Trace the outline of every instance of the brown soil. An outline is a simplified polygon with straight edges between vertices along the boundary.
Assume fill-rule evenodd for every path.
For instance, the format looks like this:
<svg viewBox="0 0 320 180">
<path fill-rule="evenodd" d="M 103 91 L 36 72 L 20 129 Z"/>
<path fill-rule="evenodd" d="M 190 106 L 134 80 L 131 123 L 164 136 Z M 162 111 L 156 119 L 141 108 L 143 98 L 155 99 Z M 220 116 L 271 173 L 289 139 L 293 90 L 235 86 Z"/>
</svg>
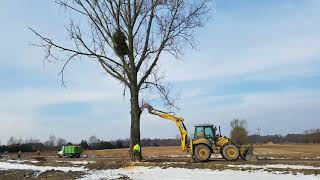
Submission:
<svg viewBox="0 0 320 180">
<path fill-rule="evenodd" d="M 255 145 L 255 153 L 263 157 L 269 157 L 290 158 L 296 159 L 303 158 L 311 158 L 309 159 L 316 158 L 320 158 L 320 145 L 308 144 L 280 144 L 282 145 L 277 144 L 269 145 L 270 144 L 266 144 L 264 145 Z"/>
<path fill-rule="evenodd" d="M 281 145 L 275 144 L 266 144 L 262 145 L 255 145 L 254 153 L 258 155 L 259 161 L 255 163 L 246 162 L 241 160 L 233 162 L 229 162 L 219 158 L 214 158 L 205 163 L 192 163 L 189 154 L 182 152 L 180 147 L 149 147 L 143 148 L 143 154 L 144 158 L 143 162 L 133 163 L 129 161 L 128 154 L 128 149 L 99 150 L 95 151 L 91 150 L 83 152 L 86 158 L 75 159 L 71 158 L 59 158 L 51 155 L 57 152 L 45 152 L 48 156 L 37 157 L 33 154 L 23 154 L 22 159 L 25 160 L 36 160 L 40 162 L 36 163 L 29 163 L 34 165 L 45 166 L 82 166 L 84 165 L 72 165 L 67 161 L 95 161 L 86 165 L 85 166 L 91 170 L 114 169 L 130 166 L 159 166 L 163 168 L 173 167 L 190 168 L 200 168 L 221 170 L 226 169 L 231 169 L 245 171 L 253 171 L 258 169 L 256 168 L 227 167 L 231 164 L 236 165 L 248 164 L 259 165 L 262 167 L 266 164 L 279 164 L 304 165 L 320 167 L 320 145 L 290 144 L 285 144 Z M 11 170 L 9 171 L 0 171 L 0 179 L 17 179 L 36 178 L 35 172 L 27 171 Z M 82 173 L 72 172 L 66 173 L 58 171 L 49 171 L 40 174 L 37 178 L 44 179 L 73 179 L 81 176 Z M 286 169 L 274 168 L 262 169 L 261 170 L 273 172 L 288 173 L 296 173 L 320 175 L 320 170 L 294 169 Z M 15 154 L 11 154 L 4 156 L 5 158 L 12 157 L 16 159 Z"/>
<path fill-rule="evenodd" d="M 273 157 L 280 157 L 285 158 L 283 157 L 300 158 L 306 157 L 313 158 L 320 157 L 320 145 L 302 144 L 285 144 L 281 145 L 277 144 L 265 144 L 261 145 L 254 145 L 254 152 L 260 156 L 264 157 L 266 155 Z M 182 152 L 180 146 L 168 146 L 166 147 L 147 147 L 143 148 L 143 156 L 150 157 L 157 157 L 164 156 L 171 157 L 169 156 L 175 157 L 179 157 L 188 155 L 188 153 Z M 90 150 L 83 153 L 89 156 L 100 157 L 112 157 L 116 158 L 121 157 L 128 157 L 128 149 L 113 149 L 109 150 Z"/>
<path fill-rule="evenodd" d="M 67 172 L 67 173 L 60 171 L 52 171 L 54 170 L 44 172 L 40 174 L 39 174 L 36 172 L 24 170 L 12 170 L 8 171 L 0 171 L 0 179 L 3 180 L 24 180 L 29 179 L 27 180 L 34 179 L 41 179 L 52 180 L 56 180 L 60 179 L 67 180 L 75 179 L 80 177 L 85 174 L 84 173 L 78 172 Z"/>
<path fill-rule="evenodd" d="M 177 146 L 163 146 L 161 147 L 146 147 L 142 149 L 142 152 L 144 156 L 180 156 L 187 155 L 187 153 L 181 151 L 181 147 Z M 89 150 L 84 152 L 84 155 L 86 155 L 89 157 L 110 157 L 117 158 L 122 157 L 127 158 L 129 154 L 129 149 L 127 148 L 123 148 L 125 149 L 120 149 L 100 150 Z"/>
</svg>

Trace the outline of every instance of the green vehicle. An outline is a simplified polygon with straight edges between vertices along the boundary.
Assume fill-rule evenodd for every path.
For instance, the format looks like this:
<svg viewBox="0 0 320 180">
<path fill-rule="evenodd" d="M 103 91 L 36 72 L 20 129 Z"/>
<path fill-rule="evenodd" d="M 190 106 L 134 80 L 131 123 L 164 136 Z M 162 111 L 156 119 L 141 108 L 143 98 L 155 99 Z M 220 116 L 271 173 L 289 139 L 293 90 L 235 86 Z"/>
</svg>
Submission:
<svg viewBox="0 0 320 180">
<path fill-rule="evenodd" d="M 66 156 L 64 157 L 73 158 L 80 158 L 80 156 L 82 152 L 82 150 L 80 146 L 62 146 L 61 150 L 58 153 L 58 157 L 61 157 L 59 158 Z"/>
</svg>

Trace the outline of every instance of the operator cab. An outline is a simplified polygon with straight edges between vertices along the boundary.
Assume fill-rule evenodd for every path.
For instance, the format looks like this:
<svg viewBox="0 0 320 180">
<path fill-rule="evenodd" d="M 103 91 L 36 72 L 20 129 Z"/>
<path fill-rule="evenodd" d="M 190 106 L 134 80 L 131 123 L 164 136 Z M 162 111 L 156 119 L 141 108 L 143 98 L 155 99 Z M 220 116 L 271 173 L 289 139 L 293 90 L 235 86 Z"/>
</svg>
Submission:
<svg viewBox="0 0 320 180">
<path fill-rule="evenodd" d="M 203 138 L 207 139 L 213 144 L 216 137 L 216 127 L 212 124 L 197 124 L 199 125 L 195 125 L 194 138 L 195 139 L 199 139 Z"/>
</svg>

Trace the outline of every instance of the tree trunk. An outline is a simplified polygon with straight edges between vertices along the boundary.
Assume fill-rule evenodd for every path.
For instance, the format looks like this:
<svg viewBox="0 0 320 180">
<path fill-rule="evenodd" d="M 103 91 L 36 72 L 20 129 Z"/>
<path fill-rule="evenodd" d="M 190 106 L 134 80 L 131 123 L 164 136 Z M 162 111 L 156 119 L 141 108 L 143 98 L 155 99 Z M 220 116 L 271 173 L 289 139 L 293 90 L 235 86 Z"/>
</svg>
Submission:
<svg viewBox="0 0 320 180">
<path fill-rule="evenodd" d="M 139 91 L 136 89 L 138 88 L 131 88 L 131 97 L 130 101 L 131 105 L 131 123 L 130 142 L 130 150 L 132 150 L 133 146 L 137 144 L 139 144 L 141 147 L 140 140 L 140 120 L 141 110 L 139 104 Z M 141 153 L 140 156 L 141 158 Z"/>
</svg>

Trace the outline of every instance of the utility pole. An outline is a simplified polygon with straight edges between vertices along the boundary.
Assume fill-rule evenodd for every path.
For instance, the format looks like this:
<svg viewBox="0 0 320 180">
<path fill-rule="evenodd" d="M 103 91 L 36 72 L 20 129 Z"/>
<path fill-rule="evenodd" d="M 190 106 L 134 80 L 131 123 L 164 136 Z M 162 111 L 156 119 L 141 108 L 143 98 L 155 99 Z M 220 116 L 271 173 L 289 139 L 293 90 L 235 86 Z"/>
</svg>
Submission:
<svg viewBox="0 0 320 180">
<path fill-rule="evenodd" d="M 258 128 L 257 129 L 259 137 L 260 135 L 261 137 L 261 129 L 258 123 Z"/>
</svg>

